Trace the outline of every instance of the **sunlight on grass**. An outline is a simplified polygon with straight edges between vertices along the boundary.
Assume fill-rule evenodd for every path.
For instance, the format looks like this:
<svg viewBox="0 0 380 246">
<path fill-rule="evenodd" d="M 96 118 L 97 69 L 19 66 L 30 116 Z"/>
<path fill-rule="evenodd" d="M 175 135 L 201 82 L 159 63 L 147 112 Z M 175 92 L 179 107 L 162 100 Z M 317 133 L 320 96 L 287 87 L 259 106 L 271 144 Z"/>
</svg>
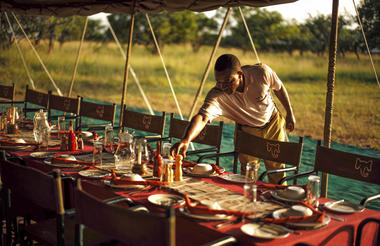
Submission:
<svg viewBox="0 0 380 246">
<path fill-rule="evenodd" d="M 353 54 L 349 54 L 344 57 L 337 57 L 332 140 L 338 142 L 380 149 L 380 123 L 379 110 L 380 106 L 379 91 L 368 57 L 362 55 L 359 60 Z M 302 56 L 295 54 L 291 56 L 286 53 L 259 53 L 260 60 L 273 68 L 284 83 L 289 93 L 297 121 L 295 135 L 309 136 L 315 139 L 323 139 L 328 61 L 327 55 L 319 57 L 312 54 L 306 53 Z M 100 100 L 120 103 L 125 66 L 125 61 L 116 44 L 87 43 L 83 47 L 73 90 L 73 96 L 79 95 Z M 188 114 L 211 53 L 213 47 L 202 47 L 198 53 L 192 53 L 190 45 L 171 45 L 165 46 L 162 52 L 166 65 L 184 115 Z M 170 91 L 161 61 L 157 54 L 152 54 L 141 45 L 134 45 L 132 49 L 131 64 L 154 110 L 178 113 L 177 109 Z M 57 44 L 52 54 L 47 55 L 47 43 L 43 42 L 37 48 L 38 52 L 55 81 L 62 91 L 67 93 L 70 84 L 79 42 L 68 42 L 61 47 Z M 0 83 L 6 84 L 15 83 L 18 97 L 22 98 L 28 79 L 15 46 L 10 49 L 2 51 L 0 55 Z M 23 52 L 37 89 L 46 91 L 50 90 L 55 91 L 34 54 L 25 42 L 21 42 Z M 129 73 L 126 102 L 128 106 L 147 108 L 131 75 Z M 216 56 L 226 53 L 232 53 L 238 56 L 243 64 L 255 64 L 257 60 L 253 52 L 244 52 L 235 48 L 218 48 Z M 214 86 L 213 66 L 212 65 L 202 96 L 202 101 L 208 90 Z M 380 72 L 380 56 L 374 56 L 376 67 Z"/>
</svg>

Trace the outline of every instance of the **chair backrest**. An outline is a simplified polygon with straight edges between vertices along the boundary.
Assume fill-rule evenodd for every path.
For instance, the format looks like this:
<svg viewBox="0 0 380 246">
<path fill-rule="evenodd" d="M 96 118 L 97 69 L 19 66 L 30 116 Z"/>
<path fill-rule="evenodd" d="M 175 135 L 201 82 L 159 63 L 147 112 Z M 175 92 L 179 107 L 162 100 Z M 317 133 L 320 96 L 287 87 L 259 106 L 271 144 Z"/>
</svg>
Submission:
<svg viewBox="0 0 380 246">
<path fill-rule="evenodd" d="M 223 121 L 219 121 L 219 125 L 215 125 L 207 124 L 203 130 L 200 133 L 200 134 L 192 141 L 197 143 L 220 147 L 222 138 L 223 125 Z M 174 118 L 174 114 L 172 112 L 170 119 L 169 137 L 172 138 L 177 138 L 181 139 L 184 135 L 185 131 L 190 123 L 189 121 Z"/>
<path fill-rule="evenodd" d="M 373 223 L 377 224 L 377 232 L 374 233 L 374 238 L 372 238 L 373 245 L 378 245 L 380 244 L 380 219 L 378 218 L 366 218 L 360 223 L 357 229 L 356 237 L 355 246 L 360 246 L 361 244 L 362 237 L 364 228 L 367 224 Z M 368 236 L 369 235 L 364 233 L 364 235 Z M 367 238 L 367 242 L 372 240 L 368 240 L 368 238 Z M 376 237 L 377 234 L 377 239 Z M 377 241 L 377 244 L 376 243 Z"/>
<path fill-rule="evenodd" d="M 76 222 L 78 224 L 83 225 L 91 229 L 114 238 L 129 245 L 175 245 L 175 217 L 173 209 L 167 216 L 129 210 L 128 208 L 121 207 L 116 205 L 108 204 L 102 201 L 82 190 L 81 184 L 79 179 L 77 187 L 75 190 L 75 200 Z"/>
<path fill-rule="evenodd" d="M 67 97 L 56 95 L 51 94 L 53 93 L 49 93 L 49 106 L 48 104 L 49 115 L 51 109 L 74 114 L 79 115 L 80 97 L 74 98 Z"/>
<path fill-rule="evenodd" d="M 218 125 L 207 124 L 197 137 L 191 142 L 208 145 L 215 147 L 215 152 L 219 154 L 221 146 L 223 129 L 224 122 L 220 121 Z M 181 139 L 184 135 L 187 128 L 190 123 L 190 121 L 173 118 L 175 114 L 171 113 L 170 119 L 169 136 L 171 142 L 173 138 Z M 219 163 L 219 157 L 217 157 L 216 162 L 217 166 Z M 201 150 L 200 154 L 203 151 Z M 191 151 L 188 152 L 191 153 Z M 206 151 L 209 152 L 211 151 Z"/>
<path fill-rule="evenodd" d="M 86 117 L 94 119 L 106 121 L 114 125 L 115 116 L 116 112 L 116 104 L 102 104 L 84 101 L 82 96 L 80 102 L 80 113 L 79 111 L 80 120 L 79 125 L 81 128 L 82 124 L 82 117 Z"/>
<path fill-rule="evenodd" d="M 357 154 L 350 153 L 321 146 L 319 141 L 317 146 L 314 166 L 315 170 L 343 177 L 357 180 L 380 185 L 380 159 Z"/>
<path fill-rule="evenodd" d="M 38 105 L 47 109 L 48 108 L 49 100 L 49 94 L 47 93 L 40 92 L 35 90 L 29 89 L 28 85 L 26 85 L 25 100 L 25 104 L 28 103 L 30 103 Z"/>
<path fill-rule="evenodd" d="M 12 101 L 14 100 L 15 88 L 14 84 L 10 85 L 12 86 L 2 85 L 0 83 L 0 98 L 2 98 Z"/>
<path fill-rule="evenodd" d="M 14 195 L 18 198 L 32 203 L 42 208 L 50 211 L 54 211 L 60 214 L 64 214 L 63 199 L 61 185 L 61 179 L 58 170 L 56 177 L 51 176 L 35 169 L 11 162 L 7 160 L 1 160 L 1 176 L 3 184 L 3 188 L 10 190 L 11 196 Z"/>
<path fill-rule="evenodd" d="M 165 128 L 165 121 L 166 113 L 164 112 L 163 111 L 162 116 L 152 115 L 150 115 L 133 111 L 125 109 L 122 124 L 123 128 L 124 127 L 130 128 L 138 130 L 157 134 L 163 137 Z"/>
<path fill-rule="evenodd" d="M 273 140 L 270 140 L 258 137 L 238 129 L 236 134 L 235 147 L 235 152 L 240 153 L 246 154 L 260 158 L 266 160 L 274 161 L 291 165 L 299 167 L 302 155 L 303 143 L 303 139 L 301 136 L 298 143 L 294 142 L 285 142 Z M 234 172 L 238 171 L 237 170 L 237 161 L 234 161 Z"/>
</svg>

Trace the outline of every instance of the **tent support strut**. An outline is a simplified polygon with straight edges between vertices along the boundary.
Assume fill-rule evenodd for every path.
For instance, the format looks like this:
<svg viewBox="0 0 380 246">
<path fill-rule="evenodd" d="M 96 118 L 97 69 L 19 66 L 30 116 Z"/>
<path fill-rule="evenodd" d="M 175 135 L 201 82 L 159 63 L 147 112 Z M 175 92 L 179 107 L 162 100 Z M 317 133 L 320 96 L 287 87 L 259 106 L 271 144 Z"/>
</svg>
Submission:
<svg viewBox="0 0 380 246">
<path fill-rule="evenodd" d="M 332 118 L 333 114 L 334 90 L 335 77 L 336 61 L 337 45 L 338 31 L 338 12 L 339 0 L 333 0 L 332 11 L 332 18 L 330 35 L 329 54 L 329 59 L 327 88 L 326 101 L 325 115 L 324 136 L 324 147 L 330 147 L 331 141 Z M 328 183 L 328 173 L 322 173 L 322 177 L 321 194 L 322 197 L 327 197 Z"/>
<path fill-rule="evenodd" d="M 216 51 L 219 45 L 224 31 L 231 13 L 232 8 L 230 7 L 229 7 L 224 18 L 224 20 L 220 30 L 219 33 L 217 40 L 213 49 L 211 55 L 204 73 L 201 82 L 194 100 L 193 103 L 192 107 L 190 111 L 188 119 L 191 120 L 192 117 L 194 113 L 196 106 L 197 103 L 202 93 L 204 85 L 208 76 L 213 58 L 215 57 Z"/>
</svg>

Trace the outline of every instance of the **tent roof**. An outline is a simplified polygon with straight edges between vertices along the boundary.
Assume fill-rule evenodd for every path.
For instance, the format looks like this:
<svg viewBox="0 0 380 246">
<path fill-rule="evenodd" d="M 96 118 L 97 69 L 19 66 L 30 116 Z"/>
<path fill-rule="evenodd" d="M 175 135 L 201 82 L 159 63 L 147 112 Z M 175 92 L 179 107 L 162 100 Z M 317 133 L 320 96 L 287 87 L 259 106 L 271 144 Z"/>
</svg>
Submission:
<svg viewBox="0 0 380 246">
<path fill-rule="evenodd" d="M 0 11 L 12 11 L 19 14 L 26 15 L 52 15 L 59 16 L 82 15 L 87 16 L 101 12 L 112 13 L 131 13 L 132 11 L 134 0 L 2 0 L 0 3 Z M 145 13 L 158 12 L 166 10 L 169 11 L 176 11 L 189 10 L 199 12 L 207 11 L 223 7 L 247 6 L 254 7 L 261 7 L 298 1 L 296 0 L 135 0 L 135 11 Z"/>
</svg>

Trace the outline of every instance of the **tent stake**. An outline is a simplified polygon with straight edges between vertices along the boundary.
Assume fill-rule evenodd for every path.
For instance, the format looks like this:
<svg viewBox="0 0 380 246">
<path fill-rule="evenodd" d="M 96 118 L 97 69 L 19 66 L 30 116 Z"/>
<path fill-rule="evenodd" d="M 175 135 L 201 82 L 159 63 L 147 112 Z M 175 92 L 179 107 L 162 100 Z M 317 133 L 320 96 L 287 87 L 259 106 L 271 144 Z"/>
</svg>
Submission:
<svg viewBox="0 0 380 246">
<path fill-rule="evenodd" d="M 338 29 L 338 12 L 339 0 L 333 0 L 332 11 L 332 18 L 330 35 L 329 56 L 328 76 L 327 87 L 326 102 L 325 115 L 324 138 L 324 147 L 330 147 L 331 141 L 332 117 L 333 112 L 334 90 L 335 77 L 336 61 L 337 43 Z M 328 173 L 322 173 L 322 177 L 321 196 L 323 197 L 327 197 L 328 183 Z"/>
<path fill-rule="evenodd" d="M 209 73 L 212 61 L 216 53 L 216 51 L 218 47 L 222 37 L 222 35 L 224 31 L 228 21 L 229 17 L 231 13 L 232 8 L 230 7 L 229 7 L 224 18 L 224 20 L 220 30 L 219 33 L 216 43 L 213 49 L 209 60 L 203 76 L 199 87 L 195 98 L 191 109 L 188 118 L 190 121 L 194 113 L 197 102 L 202 93 L 204 85 Z"/>
<path fill-rule="evenodd" d="M 129 66 L 131 53 L 131 49 L 133 32 L 135 16 L 134 10 L 131 16 L 130 28 L 128 44 L 127 50 L 125 67 L 124 74 L 123 86 L 121 102 L 120 117 L 119 121 L 120 131 L 122 130 L 122 124 L 124 115 L 124 111 L 125 97 L 127 90 L 127 86 L 128 76 Z"/>
<path fill-rule="evenodd" d="M 72 79 L 70 85 L 70 87 L 68 93 L 68 97 L 70 97 L 72 92 L 73 84 L 74 86 L 75 76 L 77 72 L 77 68 L 79 63 L 80 54 L 82 47 L 85 35 L 88 22 L 88 16 L 86 16 L 86 17 L 82 34 L 80 44 L 78 49 L 77 54 L 76 60 L 73 72 Z"/>
</svg>

